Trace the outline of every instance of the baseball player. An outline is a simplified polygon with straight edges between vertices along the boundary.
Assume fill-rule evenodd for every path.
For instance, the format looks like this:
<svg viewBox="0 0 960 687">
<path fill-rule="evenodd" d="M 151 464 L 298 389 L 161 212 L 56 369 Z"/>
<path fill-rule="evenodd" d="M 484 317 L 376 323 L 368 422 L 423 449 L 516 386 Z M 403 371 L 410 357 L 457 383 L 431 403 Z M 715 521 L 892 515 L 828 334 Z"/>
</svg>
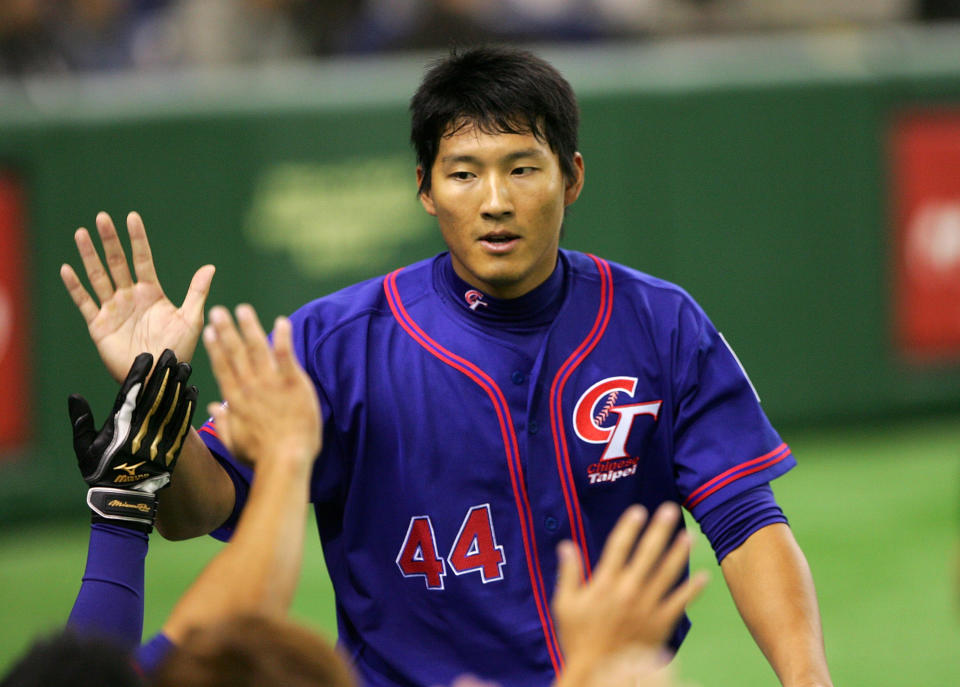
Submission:
<svg viewBox="0 0 960 687">
<path fill-rule="evenodd" d="M 505 685 L 547 685 L 564 670 L 563 642 L 547 604 L 558 572 L 554 548 L 569 537 L 582 553 L 581 575 L 590 580 L 599 550 L 620 514 L 631 504 L 680 503 L 699 523 L 712 545 L 743 618 L 784 685 L 829 685 L 815 592 L 807 565 L 768 484 L 795 465 L 789 448 L 771 427 L 747 376 L 729 346 L 697 304 L 678 287 L 595 256 L 559 249 L 564 212 L 584 187 L 584 161 L 577 149 L 578 110 L 571 87 L 553 67 L 527 52 L 496 48 L 465 51 L 433 65 L 410 103 L 420 201 L 437 221 L 448 252 L 311 302 L 292 315 L 294 350 L 317 388 L 324 420 L 323 448 L 309 485 L 327 565 L 336 594 L 339 638 L 368 686 L 441 685 L 467 670 Z M 142 220 L 133 212 L 127 219 L 138 283 L 134 284 L 112 223 L 104 213 L 96 221 L 111 273 L 103 268 L 85 229 L 75 235 L 99 307 L 67 265 L 60 271 L 108 368 L 118 379 L 130 364 L 131 336 L 140 350 L 168 346 L 188 360 L 196 343 L 213 266 L 198 269 L 181 309 L 167 301 L 157 281 Z M 251 471 L 230 455 L 214 421 L 186 438 L 178 481 L 162 498 L 157 528 L 173 539 L 209 532 L 229 538 L 247 499 Z M 677 648 L 690 627 L 686 618 L 676 626 L 669 643 Z M 224 312 L 210 317 L 214 330 L 228 325 Z"/>
</svg>

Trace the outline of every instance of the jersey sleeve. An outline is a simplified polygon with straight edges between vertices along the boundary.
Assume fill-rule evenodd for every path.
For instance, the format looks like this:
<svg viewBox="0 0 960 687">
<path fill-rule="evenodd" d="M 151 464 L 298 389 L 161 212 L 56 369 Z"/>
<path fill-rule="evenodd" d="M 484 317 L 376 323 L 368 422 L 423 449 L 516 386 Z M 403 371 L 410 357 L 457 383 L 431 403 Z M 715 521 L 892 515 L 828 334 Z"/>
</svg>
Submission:
<svg viewBox="0 0 960 687">
<path fill-rule="evenodd" d="M 243 508 L 246 502 L 253 476 L 252 467 L 239 461 L 227 450 L 218 433 L 215 423 L 211 418 L 206 421 L 198 431 L 199 436 L 221 466 L 227 473 L 233 483 L 235 496 L 233 509 L 230 515 L 222 525 L 210 533 L 213 537 L 222 541 L 227 541 L 231 538 Z"/>
<path fill-rule="evenodd" d="M 730 347 L 699 307 L 692 304 L 683 310 L 678 330 L 676 359 L 679 364 L 678 382 L 675 391 L 674 436 L 674 470 L 683 505 L 699 521 L 703 515 L 741 493 L 770 481 L 796 465 L 790 450 L 774 429 L 760 406 L 760 400 L 744 369 Z"/>
<path fill-rule="evenodd" d="M 714 551 L 718 565 L 731 552 L 745 542 L 747 538 L 760 529 L 775 523 L 789 524 L 786 517 L 777 503 L 768 482 L 739 493 L 729 500 L 702 514 L 699 520 L 702 531 L 709 541 Z"/>
<path fill-rule="evenodd" d="M 138 645 L 142 635 L 144 595 L 144 569 L 148 543 L 147 534 L 126 528 L 96 522 L 91 527 L 86 566 L 79 592 L 67 622 L 68 627 L 84 633 L 91 633 L 105 636 L 128 648 Z"/>
<path fill-rule="evenodd" d="M 337 439 L 333 430 L 332 405 L 325 387 L 320 380 L 321 374 L 312 343 L 319 338 L 319 325 L 316 320 L 298 311 L 290 317 L 295 352 L 299 361 L 313 382 L 318 394 L 324 426 L 323 450 L 314 465 L 311 481 L 310 502 L 318 503 L 330 500 L 337 491 L 340 485 Z M 199 436 L 232 480 L 235 493 L 235 499 L 233 511 L 224 523 L 210 534 L 221 541 L 230 540 L 247 499 L 254 474 L 253 467 L 232 455 L 223 442 L 212 419 L 208 419 L 198 431 Z"/>
</svg>

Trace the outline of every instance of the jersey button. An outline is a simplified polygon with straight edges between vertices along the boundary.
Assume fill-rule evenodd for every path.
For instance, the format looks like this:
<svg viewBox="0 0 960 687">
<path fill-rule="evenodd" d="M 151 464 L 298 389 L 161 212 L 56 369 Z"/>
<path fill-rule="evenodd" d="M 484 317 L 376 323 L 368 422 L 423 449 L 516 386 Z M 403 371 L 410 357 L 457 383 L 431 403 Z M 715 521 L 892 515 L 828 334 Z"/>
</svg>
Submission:
<svg viewBox="0 0 960 687">
<path fill-rule="evenodd" d="M 512 372 L 511 378 L 513 382 L 518 385 L 523 383 L 525 379 L 524 373 L 518 370 Z"/>
<path fill-rule="evenodd" d="M 559 521 L 555 517 L 551 516 L 546 516 L 544 520 L 544 524 L 547 530 L 551 532 L 557 531 L 559 527 Z"/>
<path fill-rule="evenodd" d="M 538 431 L 538 426 L 536 421 L 531 420 L 528 424 L 528 432 L 531 434 L 536 434 Z"/>
</svg>

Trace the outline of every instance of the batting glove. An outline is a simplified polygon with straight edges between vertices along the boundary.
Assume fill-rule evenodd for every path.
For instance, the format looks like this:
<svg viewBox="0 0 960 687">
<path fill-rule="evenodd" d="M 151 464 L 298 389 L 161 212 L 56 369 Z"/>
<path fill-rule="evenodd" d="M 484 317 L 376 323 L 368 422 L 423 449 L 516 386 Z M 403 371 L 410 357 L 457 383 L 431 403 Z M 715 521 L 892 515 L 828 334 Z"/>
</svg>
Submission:
<svg viewBox="0 0 960 687">
<path fill-rule="evenodd" d="M 120 389 L 110 417 L 97 432 L 90 406 L 82 396 L 72 394 L 67 401 L 73 430 L 74 446 L 81 474 L 90 487 L 87 498 L 94 522 L 107 522 L 147 532 L 151 532 L 156 512 L 156 491 L 168 485 L 185 436 L 190 428 L 197 397 L 197 387 L 185 385 L 192 371 L 189 363 L 178 363 L 173 352 L 168 349 L 162 353 L 152 374 L 153 356 L 148 353 L 138 355 Z"/>
</svg>

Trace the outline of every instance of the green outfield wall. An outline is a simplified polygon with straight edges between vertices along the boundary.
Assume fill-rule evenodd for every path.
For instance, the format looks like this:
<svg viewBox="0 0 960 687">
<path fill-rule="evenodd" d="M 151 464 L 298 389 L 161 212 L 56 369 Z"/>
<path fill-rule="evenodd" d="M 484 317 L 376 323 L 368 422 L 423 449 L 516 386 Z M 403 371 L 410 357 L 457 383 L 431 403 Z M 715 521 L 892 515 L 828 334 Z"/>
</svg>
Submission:
<svg viewBox="0 0 960 687">
<path fill-rule="evenodd" d="M 542 51 L 565 72 L 581 96 L 586 187 L 567 219 L 565 243 L 682 284 L 701 303 L 735 348 L 776 424 L 881 417 L 960 405 L 960 357 L 949 353 L 920 360 L 905 353 L 897 338 L 893 182 L 889 137 L 904 113 L 960 107 L 960 29 L 776 37 Z M 63 261 L 79 266 L 71 234 L 103 208 L 117 217 L 137 208 L 147 224 L 160 277 L 172 299 L 181 301 L 194 268 L 208 262 L 217 265 L 211 303 L 253 302 L 265 320 L 361 278 L 371 277 L 443 249 L 433 221 L 417 204 L 406 105 L 429 54 L 383 60 L 333 61 L 262 70 L 99 77 L 81 81 L 0 82 L 0 174 L 19 188 L 25 316 L 8 336 L 22 335 L 28 373 L 11 411 L 29 414 L 28 436 L 13 436 L 0 449 L 0 526 L 26 514 L 80 512 L 82 488 L 74 470 L 65 399 L 71 391 L 88 395 L 101 420 L 116 393 L 57 274 Z M 217 396 L 203 351 L 194 360 L 202 405 Z M 8 237 L 0 252 L 17 250 Z"/>
</svg>

